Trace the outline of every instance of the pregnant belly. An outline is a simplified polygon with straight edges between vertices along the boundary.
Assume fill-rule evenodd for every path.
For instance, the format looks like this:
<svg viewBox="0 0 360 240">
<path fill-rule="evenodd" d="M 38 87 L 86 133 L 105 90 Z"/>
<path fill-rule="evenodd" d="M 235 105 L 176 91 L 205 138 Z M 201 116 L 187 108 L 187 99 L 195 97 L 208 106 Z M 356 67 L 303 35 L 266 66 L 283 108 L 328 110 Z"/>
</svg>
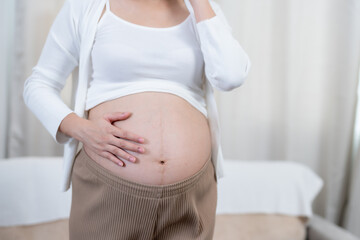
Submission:
<svg viewBox="0 0 360 240">
<path fill-rule="evenodd" d="M 134 143 L 145 148 L 145 153 L 140 153 L 127 150 L 126 151 L 137 158 L 135 163 L 123 159 L 125 166 L 122 167 L 117 165 L 113 162 L 94 153 L 84 145 L 84 149 L 88 156 L 93 160 L 116 175 L 128 180 L 144 184 L 159 185 L 171 184 L 185 179 L 197 173 L 211 156 L 211 134 L 207 119 L 204 115 L 184 99 L 174 94 L 161 92 L 142 92 L 125 96 L 109 101 L 102 103 L 89 110 L 88 120 L 93 120 L 102 117 L 104 113 L 113 112 L 132 112 L 131 116 L 124 120 L 113 122 L 113 125 L 139 135 L 145 139 L 145 143 Z"/>
</svg>

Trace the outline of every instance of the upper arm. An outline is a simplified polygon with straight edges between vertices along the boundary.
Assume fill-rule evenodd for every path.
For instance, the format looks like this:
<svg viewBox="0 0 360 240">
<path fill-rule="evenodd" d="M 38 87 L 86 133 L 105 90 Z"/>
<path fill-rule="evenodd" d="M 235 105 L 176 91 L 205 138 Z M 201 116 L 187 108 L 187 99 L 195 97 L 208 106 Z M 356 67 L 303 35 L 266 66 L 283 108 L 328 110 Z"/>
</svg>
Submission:
<svg viewBox="0 0 360 240">
<path fill-rule="evenodd" d="M 79 20 L 72 8 L 72 4 L 73 0 L 65 0 L 63 5 L 52 24 L 36 66 L 32 68 L 32 73 L 26 80 L 24 84 L 23 97 L 25 103 L 28 107 L 37 117 L 58 143 L 63 143 L 69 139 L 58 131 L 59 125 L 64 117 L 73 111 L 61 100 L 60 93 L 64 86 L 67 79 L 70 74 L 79 63 L 80 47 Z"/>
<path fill-rule="evenodd" d="M 59 84 L 63 87 L 68 76 L 79 63 L 80 43 L 80 35 L 78 27 L 78 20 L 75 16 L 71 4 L 71 0 L 66 0 L 56 17 L 50 29 L 39 59 L 36 68 L 42 71 L 45 80 L 49 81 L 53 81 Z"/>
</svg>

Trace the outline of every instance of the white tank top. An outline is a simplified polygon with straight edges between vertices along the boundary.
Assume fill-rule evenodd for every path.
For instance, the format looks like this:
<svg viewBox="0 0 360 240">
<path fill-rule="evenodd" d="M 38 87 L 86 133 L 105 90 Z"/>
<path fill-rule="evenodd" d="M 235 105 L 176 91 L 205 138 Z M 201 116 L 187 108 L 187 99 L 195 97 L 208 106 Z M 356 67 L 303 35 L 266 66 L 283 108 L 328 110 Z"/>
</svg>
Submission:
<svg viewBox="0 0 360 240">
<path fill-rule="evenodd" d="M 88 110 L 103 102 L 134 93 L 149 91 L 157 91 L 171 93 L 183 98 L 207 117 L 205 94 L 203 87 L 204 60 L 200 47 L 196 40 L 195 31 L 192 24 L 190 15 L 181 23 L 171 27 L 157 28 L 140 25 L 129 22 L 121 18 L 110 11 L 109 0 L 106 1 L 106 11 L 98 24 L 91 56 L 93 68 L 92 77 L 89 83 L 85 110 Z"/>
</svg>

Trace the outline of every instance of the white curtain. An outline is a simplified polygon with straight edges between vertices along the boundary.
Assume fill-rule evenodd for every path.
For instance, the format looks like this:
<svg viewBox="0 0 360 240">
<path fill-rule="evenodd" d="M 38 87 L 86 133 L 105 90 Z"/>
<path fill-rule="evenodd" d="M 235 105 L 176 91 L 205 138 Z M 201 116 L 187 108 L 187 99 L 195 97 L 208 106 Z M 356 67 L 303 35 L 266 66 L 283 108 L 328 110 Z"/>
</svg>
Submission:
<svg viewBox="0 0 360 240">
<path fill-rule="evenodd" d="M 325 184 L 314 204 L 314 212 L 337 224 L 345 227 L 359 236 L 360 217 L 360 193 L 360 173 L 359 160 L 355 161 L 351 157 L 351 152 L 357 97 L 357 87 L 359 80 L 360 46 L 360 1 L 356 0 L 259 0 L 255 1 L 247 0 L 236 1 L 222 0 L 221 4 L 233 27 L 237 38 L 248 53 L 253 62 L 253 67 L 247 80 L 243 86 L 229 93 L 218 92 L 217 96 L 222 134 L 222 144 L 225 158 L 235 158 L 247 160 L 280 160 L 301 162 L 311 167 L 324 179 Z M 348 207 L 348 217 L 343 215 Z"/>
<path fill-rule="evenodd" d="M 0 88 L 8 95 L 1 95 L 4 99 L 4 109 L 8 108 L 7 114 L 2 115 L 1 120 L 1 137 L 6 136 L 6 141 L 2 142 L 0 148 L 5 148 L 1 153 L 2 157 L 13 157 L 30 155 L 33 156 L 62 156 L 63 152 L 63 146 L 56 143 L 40 122 L 28 109 L 24 104 L 22 96 L 24 81 L 30 74 L 32 69 L 36 64 L 47 36 L 49 29 L 64 1 L 62 0 L 51 0 L 47 1 L 35 0 L 7 0 L 4 2 L 13 2 L 15 11 L 14 19 L 10 31 L 14 31 L 14 37 L 5 33 L 1 38 L 9 41 L 9 46 L 10 58 L 6 60 L 7 65 L 1 64 L 1 67 L 6 67 L 11 78 L 3 78 Z M 71 86 L 71 78 L 70 78 L 62 93 L 64 101 L 69 105 Z M 7 29 L 12 24 L 8 25 L 2 21 L 1 24 Z M 1 8 L 5 10 L 7 16 L 7 8 Z"/>
<path fill-rule="evenodd" d="M 13 49 L 13 45 L 12 45 L 14 37 L 14 22 L 15 2 L 11 0 L 0 1 L 0 13 L 1 27 L 3 35 L 0 38 L 0 108 L 1 112 L 0 117 L 0 158 L 5 158 L 7 155 L 8 143 L 7 145 L 8 133 L 7 128 L 9 121 L 8 117 L 9 115 L 9 99 L 10 79 L 12 79 L 11 72 L 12 54 L 11 49 Z"/>
<path fill-rule="evenodd" d="M 237 158 L 241 160 L 280 160 L 301 162 L 315 170 L 325 181 L 324 187 L 314 204 L 314 212 L 360 236 L 360 232 L 355 227 L 360 225 L 359 212 L 360 193 L 360 157 L 352 158 L 352 151 L 357 95 L 358 76 L 360 59 L 360 0 L 218 0 L 234 30 L 234 34 L 251 58 L 253 65 L 249 77 L 242 87 L 230 92 L 215 91 L 219 111 L 222 134 L 222 142 L 225 158 Z M 0 89 L 7 85 L 11 86 L 6 105 L 0 105 L 3 113 L 8 106 L 9 112 L 7 117 L 1 117 L 1 138 L 7 131 L 7 141 L 1 141 L 0 149 L 5 149 L 6 157 L 25 155 L 62 155 L 62 147 L 56 144 L 40 123 L 24 105 L 21 97 L 24 81 L 36 63 L 53 19 L 63 3 L 63 0 L 16 0 L 16 23 L 14 43 L 14 65 L 10 68 L 12 77 L 1 81 Z M 68 102 L 71 83 L 70 78 L 63 92 L 64 101 Z M 6 126 L 3 119 L 8 119 Z"/>
<path fill-rule="evenodd" d="M 344 211 L 345 217 L 342 219 L 343 223 L 342 225 L 358 236 L 360 236 L 360 228 L 359 230 L 360 222 L 360 211 L 359 207 L 360 193 L 360 152 L 358 152 L 357 157 L 354 162 L 352 171 L 349 194 L 348 201 L 348 203 Z"/>
<path fill-rule="evenodd" d="M 344 225 L 344 211 L 349 195 L 353 196 L 349 210 L 351 221 L 345 224 L 348 229 L 360 235 L 354 226 L 360 226 L 359 195 L 349 191 L 351 176 L 359 182 L 360 169 L 354 170 L 355 165 L 351 158 L 351 149 L 354 124 L 360 55 L 360 2 L 356 0 L 301 0 L 253 1 L 249 0 L 225 1 L 220 2 L 235 29 L 237 37 L 248 53 L 254 64 L 248 80 L 242 87 L 230 93 L 218 93 L 218 100 L 221 126 L 223 135 L 222 142 L 225 157 L 256 160 L 261 159 L 295 161 L 306 164 L 316 171 L 325 181 L 325 185 L 314 205 L 314 212 L 339 225 Z M 351 189 L 359 191 L 360 184 L 358 183 Z"/>
<path fill-rule="evenodd" d="M 360 223 L 360 211 L 359 207 L 360 193 L 360 84 L 358 85 L 357 100 L 357 105 L 355 122 L 354 127 L 353 141 L 351 155 L 352 162 L 348 188 L 347 201 L 344 208 L 344 217 L 340 220 L 342 220 L 342 224 L 345 228 L 349 229 L 358 236 L 360 236 L 360 231 L 359 227 Z M 360 80 L 360 67 L 359 69 L 359 82 Z"/>
</svg>

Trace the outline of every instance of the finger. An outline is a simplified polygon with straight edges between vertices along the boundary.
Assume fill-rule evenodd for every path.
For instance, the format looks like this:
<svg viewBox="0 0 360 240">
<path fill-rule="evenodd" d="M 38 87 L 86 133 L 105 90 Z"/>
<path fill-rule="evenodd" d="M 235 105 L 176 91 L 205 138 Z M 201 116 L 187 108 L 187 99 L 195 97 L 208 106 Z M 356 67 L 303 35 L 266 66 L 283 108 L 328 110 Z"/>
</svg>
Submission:
<svg viewBox="0 0 360 240">
<path fill-rule="evenodd" d="M 115 137 L 119 137 L 121 138 L 130 140 L 135 142 L 144 143 L 144 138 L 143 138 L 140 136 L 129 131 L 127 131 L 121 128 L 115 127 L 117 126 L 112 125 L 111 128 L 111 132 L 109 132 L 115 136 Z"/>
<path fill-rule="evenodd" d="M 129 112 L 110 112 L 112 113 L 108 113 L 104 115 L 104 118 L 110 122 L 111 123 L 115 121 L 122 120 L 127 118 L 132 114 Z"/>
<path fill-rule="evenodd" d="M 120 157 L 129 161 L 134 162 L 136 161 L 136 158 L 127 152 L 120 148 L 112 145 L 107 145 L 107 146 L 106 150 L 114 155 L 118 157 Z"/>
<path fill-rule="evenodd" d="M 126 140 L 114 137 L 108 142 L 111 144 L 119 148 L 125 149 L 128 150 L 135 152 L 144 153 L 145 151 L 145 149 L 144 148 Z"/>
<path fill-rule="evenodd" d="M 105 151 L 104 150 L 101 154 L 102 157 L 106 158 L 111 161 L 120 166 L 124 166 L 124 162 L 122 161 L 118 158 L 109 152 Z"/>
</svg>

